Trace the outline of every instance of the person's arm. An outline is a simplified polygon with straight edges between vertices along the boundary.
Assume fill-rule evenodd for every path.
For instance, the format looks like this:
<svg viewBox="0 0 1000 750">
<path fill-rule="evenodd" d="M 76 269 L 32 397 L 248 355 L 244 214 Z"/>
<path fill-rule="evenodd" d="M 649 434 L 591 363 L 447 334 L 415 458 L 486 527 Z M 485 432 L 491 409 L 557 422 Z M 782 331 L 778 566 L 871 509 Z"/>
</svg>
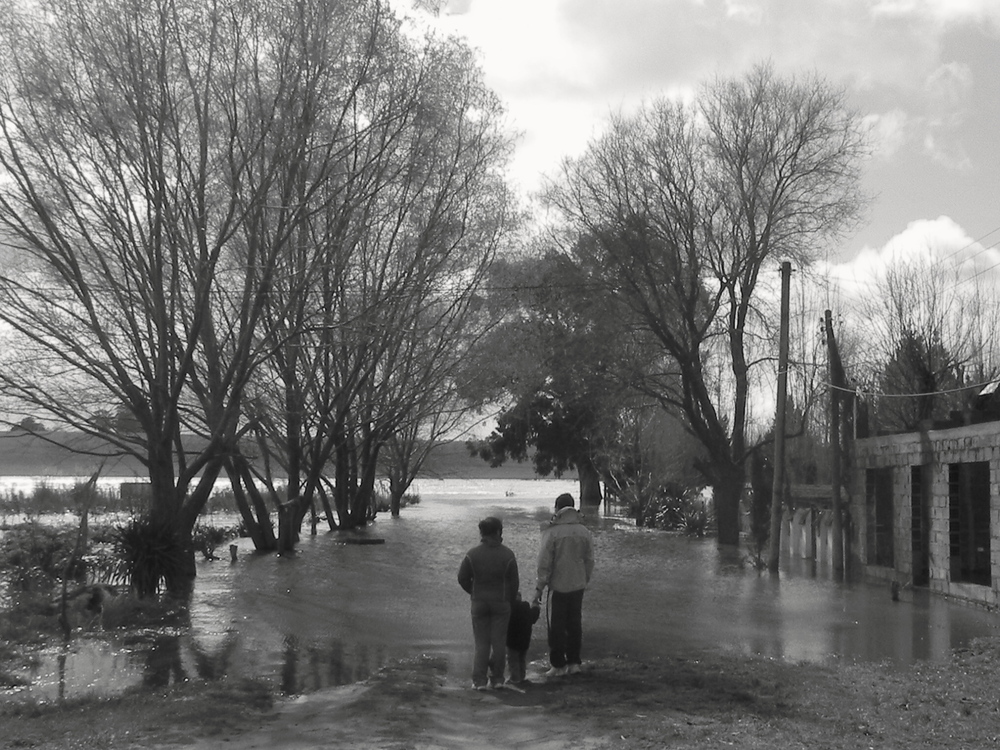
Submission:
<svg viewBox="0 0 1000 750">
<path fill-rule="evenodd" d="M 587 585 L 590 582 L 594 568 L 594 553 L 592 537 L 588 537 L 587 543 L 585 546 L 585 554 L 584 559 Z"/>
<path fill-rule="evenodd" d="M 552 534 L 543 534 L 542 543 L 539 553 L 537 568 L 536 590 L 534 595 L 533 602 L 540 605 L 542 593 L 550 581 L 552 572 L 554 548 L 552 542 Z"/>
<path fill-rule="evenodd" d="M 511 603 L 515 602 L 520 588 L 519 573 L 516 558 L 512 557 L 509 566 L 508 589 L 507 593 L 508 599 Z"/>
<path fill-rule="evenodd" d="M 461 563 L 458 575 L 458 583 L 466 593 L 472 594 L 473 574 L 473 570 L 471 560 L 467 554 Z"/>
</svg>

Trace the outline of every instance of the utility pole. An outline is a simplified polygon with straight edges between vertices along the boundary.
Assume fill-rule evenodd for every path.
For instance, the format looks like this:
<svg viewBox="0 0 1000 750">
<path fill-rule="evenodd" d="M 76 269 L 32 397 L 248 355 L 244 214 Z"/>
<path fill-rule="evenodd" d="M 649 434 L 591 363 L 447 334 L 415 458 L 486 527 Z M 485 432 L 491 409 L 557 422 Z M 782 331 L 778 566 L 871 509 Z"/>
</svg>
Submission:
<svg viewBox="0 0 1000 750">
<path fill-rule="evenodd" d="M 774 433 L 774 465 L 769 538 L 768 567 L 771 572 L 777 572 L 779 566 L 782 507 L 785 467 L 785 433 L 789 336 L 789 306 L 791 263 L 786 261 L 781 264 L 781 287 L 777 397 Z"/>
<path fill-rule="evenodd" d="M 832 510 L 833 515 L 832 528 L 832 561 L 835 574 L 844 572 L 844 545 L 842 515 L 842 501 L 841 492 L 843 483 L 842 470 L 843 464 L 842 455 L 841 404 L 842 394 L 846 392 L 846 379 L 833 330 L 831 310 L 825 310 L 825 329 L 828 351 L 831 408 L 830 415 L 830 432 L 832 469 L 831 474 Z"/>
</svg>

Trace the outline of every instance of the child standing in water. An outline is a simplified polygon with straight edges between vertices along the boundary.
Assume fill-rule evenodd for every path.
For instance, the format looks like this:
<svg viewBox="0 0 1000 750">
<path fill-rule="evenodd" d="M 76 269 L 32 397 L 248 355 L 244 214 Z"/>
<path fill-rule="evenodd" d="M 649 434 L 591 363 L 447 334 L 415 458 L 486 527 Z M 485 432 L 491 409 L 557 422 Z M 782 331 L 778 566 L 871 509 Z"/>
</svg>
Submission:
<svg viewBox="0 0 1000 750">
<path fill-rule="evenodd" d="M 526 682 L 526 657 L 531 638 L 532 626 L 539 619 L 540 607 L 536 605 L 532 605 L 522 599 L 519 591 L 512 606 L 507 634 L 508 664 L 509 673 L 508 682 L 514 685 L 519 685 Z"/>
</svg>

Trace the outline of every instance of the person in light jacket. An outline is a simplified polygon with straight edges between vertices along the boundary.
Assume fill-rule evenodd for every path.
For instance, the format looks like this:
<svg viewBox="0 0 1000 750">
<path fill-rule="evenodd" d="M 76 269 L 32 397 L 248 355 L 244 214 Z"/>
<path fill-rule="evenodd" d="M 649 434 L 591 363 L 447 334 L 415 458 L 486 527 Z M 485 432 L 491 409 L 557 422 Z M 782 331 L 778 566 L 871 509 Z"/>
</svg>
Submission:
<svg viewBox="0 0 1000 750">
<path fill-rule="evenodd" d="M 479 522 L 481 543 L 466 554 L 459 568 L 458 583 L 471 596 L 471 612 L 475 647 L 473 669 L 473 687 L 482 690 L 503 685 L 506 653 L 506 640 L 511 608 L 519 589 L 519 575 L 514 553 L 502 543 L 503 522 L 495 517 L 488 517 Z"/>
<path fill-rule="evenodd" d="M 534 600 L 536 604 L 540 603 L 543 591 L 547 586 L 550 592 L 551 614 L 549 629 L 550 667 L 545 676 L 550 677 L 579 673 L 581 666 L 582 624 L 582 605 L 584 592 L 591 579 L 594 567 L 594 552 L 591 532 L 582 524 L 580 513 L 575 509 L 573 496 L 565 492 L 556 499 L 554 517 L 542 526 L 541 545 L 538 558 L 536 590 Z"/>
</svg>

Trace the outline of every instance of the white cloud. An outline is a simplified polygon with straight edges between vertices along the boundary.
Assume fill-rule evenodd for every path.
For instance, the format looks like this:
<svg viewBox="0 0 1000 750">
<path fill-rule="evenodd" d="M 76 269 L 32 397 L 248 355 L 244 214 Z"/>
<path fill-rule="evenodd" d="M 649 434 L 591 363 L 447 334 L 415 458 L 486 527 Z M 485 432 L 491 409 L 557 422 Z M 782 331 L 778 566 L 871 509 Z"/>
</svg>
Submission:
<svg viewBox="0 0 1000 750">
<path fill-rule="evenodd" d="M 969 95 L 972 89 L 973 75 L 970 67 L 966 64 L 951 61 L 940 65 L 927 77 L 926 89 L 934 101 L 947 108 L 963 107 L 967 104 Z"/>
<path fill-rule="evenodd" d="M 940 129 L 940 123 L 925 134 L 923 145 L 924 150 L 931 160 L 947 169 L 966 173 L 972 169 L 972 162 L 964 146 L 960 141 L 934 132 Z"/>
<path fill-rule="evenodd" d="M 887 159 L 891 158 L 901 149 L 908 138 L 909 120 L 908 115 L 901 109 L 897 108 L 884 113 L 868 115 L 865 120 L 871 132 L 875 154 L 878 158 Z"/>
<path fill-rule="evenodd" d="M 957 284 L 976 279 L 989 283 L 1000 282 L 1000 251 L 993 245 L 1000 242 L 1000 228 L 993 234 L 977 240 L 969 236 L 965 230 L 949 217 L 942 216 L 932 220 L 923 219 L 910 222 L 906 228 L 891 238 L 880 248 L 865 247 L 853 258 L 845 262 L 833 264 L 820 264 L 819 275 L 828 279 L 848 303 L 855 302 L 872 293 L 889 268 L 912 264 L 938 269 L 940 273 L 949 277 L 954 276 Z"/>
<path fill-rule="evenodd" d="M 725 6 L 727 18 L 739 20 L 754 25 L 760 25 L 764 19 L 765 13 L 765 3 L 754 0 L 726 0 Z"/>
<path fill-rule="evenodd" d="M 973 85 L 973 74 L 969 66 L 955 62 L 949 62 L 941 65 L 928 76 L 925 84 L 927 113 L 926 130 L 924 138 L 924 149 L 931 159 L 947 168 L 966 172 L 973 166 L 964 145 L 960 139 L 959 132 L 967 117 Z"/>
<path fill-rule="evenodd" d="M 537 188 L 542 173 L 554 173 L 563 157 L 578 155 L 590 138 L 602 132 L 610 112 L 630 109 L 659 95 L 687 95 L 715 75 L 739 75 L 761 60 L 771 60 L 780 74 L 811 71 L 848 88 L 852 101 L 871 123 L 878 158 L 868 176 L 881 208 L 871 214 L 882 224 L 863 228 L 868 237 L 886 237 L 916 216 L 947 212 L 980 227 L 993 219 L 971 216 L 985 204 L 974 197 L 990 193 L 997 173 L 989 168 L 992 152 L 973 140 L 990 137 L 983 90 L 989 90 L 991 45 L 1000 43 L 1000 0 L 669 0 L 446 0 L 445 11 L 434 21 L 443 31 L 466 37 L 479 50 L 487 82 L 506 103 L 512 128 L 523 134 L 512 162 L 512 177 L 525 190 Z"/>
<path fill-rule="evenodd" d="M 558 91 L 565 96 L 586 88 L 593 77 L 600 58 L 595 49 L 579 43 L 566 29 L 562 19 L 560 3 L 531 0 L 474 1 L 468 7 L 468 11 L 440 18 L 440 26 L 447 31 L 464 36 L 483 53 L 488 83 L 502 92 L 515 95 Z"/>
<path fill-rule="evenodd" d="M 872 5 L 871 12 L 873 16 L 891 18 L 926 18 L 941 22 L 961 22 L 990 20 L 1000 23 L 1000 5 L 994 0 L 881 0 Z"/>
</svg>

